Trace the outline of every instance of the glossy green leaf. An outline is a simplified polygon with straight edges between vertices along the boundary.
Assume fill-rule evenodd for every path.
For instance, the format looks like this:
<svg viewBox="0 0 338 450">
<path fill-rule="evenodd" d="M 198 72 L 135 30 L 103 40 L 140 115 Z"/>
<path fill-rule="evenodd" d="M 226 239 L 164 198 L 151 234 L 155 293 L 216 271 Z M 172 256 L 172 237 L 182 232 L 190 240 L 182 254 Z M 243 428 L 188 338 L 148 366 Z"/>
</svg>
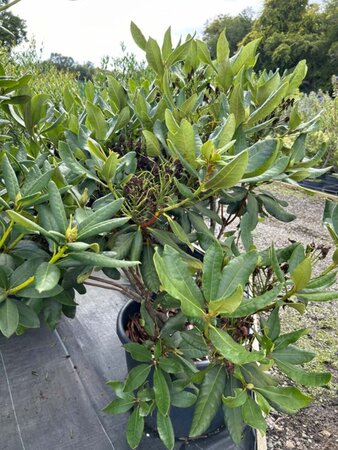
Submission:
<svg viewBox="0 0 338 450">
<path fill-rule="evenodd" d="M 144 418 L 145 417 L 141 416 L 139 407 L 134 409 L 128 419 L 127 426 L 127 441 L 131 449 L 137 448 L 142 438 L 144 427 Z"/>
<path fill-rule="evenodd" d="M 225 369 L 223 365 L 215 365 L 206 375 L 200 389 L 196 404 L 189 436 L 192 437 L 196 437 L 201 435 L 207 430 L 221 403 L 222 393 L 223 395 L 226 380 L 225 375 Z"/>
<path fill-rule="evenodd" d="M 140 364 L 131 369 L 128 374 L 125 384 L 125 389 L 124 387 L 125 392 L 132 392 L 141 386 L 147 379 L 149 375 L 151 369 L 151 365 L 147 364 Z"/>
<path fill-rule="evenodd" d="M 175 440 L 174 432 L 170 417 L 165 415 L 164 415 L 159 411 L 157 414 L 157 430 L 160 438 L 163 443 L 168 450 L 174 450 Z"/>
<path fill-rule="evenodd" d="M 329 291 L 327 292 L 303 293 L 301 292 L 297 293 L 297 297 L 307 301 L 322 302 L 330 301 L 334 300 L 338 298 L 338 291 Z"/>
<path fill-rule="evenodd" d="M 131 22 L 130 26 L 130 30 L 133 38 L 135 42 L 141 49 L 145 51 L 147 42 L 146 39 L 141 31 L 134 22 Z"/>
<path fill-rule="evenodd" d="M 247 167 L 248 159 L 248 155 L 246 150 L 235 157 L 225 166 L 224 166 L 209 179 L 205 181 L 204 187 L 206 191 L 210 189 L 216 191 L 220 189 L 227 189 L 235 185 L 242 179 Z"/>
<path fill-rule="evenodd" d="M 280 386 L 276 387 L 272 386 L 271 387 L 259 388 L 254 389 L 265 397 L 274 408 L 280 411 L 288 413 L 294 413 L 298 410 L 305 407 L 309 406 L 313 399 L 310 397 L 304 394 L 295 387 L 286 387 Z"/>
<path fill-rule="evenodd" d="M 14 334 L 19 324 L 19 312 L 15 302 L 8 298 L 0 304 L 0 330 L 4 336 L 8 338 Z"/>
<path fill-rule="evenodd" d="M 19 184 L 14 170 L 6 154 L 4 154 L 2 160 L 2 174 L 7 192 L 10 199 L 14 202 L 16 199 L 16 197 L 20 190 Z"/>
<path fill-rule="evenodd" d="M 243 66 L 249 67 L 253 67 L 256 61 L 256 54 L 257 48 L 261 40 L 260 38 L 252 41 L 247 44 L 243 47 L 241 47 L 239 51 L 231 58 L 233 74 L 237 74 Z"/>
<path fill-rule="evenodd" d="M 208 305 L 209 314 L 214 316 L 219 315 L 229 315 L 237 310 L 242 301 L 243 297 L 243 288 L 239 285 L 233 293 L 228 297 L 216 300 L 210 301 Z"/>
<path fill-rule="evenodd" d="M 294 381 L 302 385 L 309 386 L 321 386 L 325 385 L 329 383 L 331 379 L 331 374 L 327 372 L 308 372 L 305 370 L 288 363 L 282 361 L 277 359 L 275 359 L 278 368 L 285 374 Z"/>
<path fill-rule="evenodd" d="M 266 429 L 266 423 L 261 409 L 254 400 L 249 396 L 246 403 L 241 408 L 242 412 L 242 416 L 245 423 L 252 427 L 257 429 L 265 435 Z"/>
<path fill-rule="evenodd" d="M 25 229 L 29 231 L 32 231 L 37 232 L 45 236 L 50 237 L 50 235 L 48 231 L 41 227 L 36 223 L 28 219 L 24 216 L 14 211 L 10 210 L 6 211 L 6 212 L 11 219 L 12 220 L 16 223 L 21 226 Z"/>
<path fill-rule="evenodd" d="M 135 404 L 135 400 L 132 394 L 129 395 L 124 398 L 118 398 L 109 403 L 102 411 L 108 414 L 122 414 L 128 412 Z"/>
<path fill-rule="evenodd" d="M 234 341 L 234 339 L 224 330 L 220 329 L 210 326 L 209 331 L 209 336 L 211 341 L 217 350 L 221 355 L 232 363 L 240 365 L 255 361 L 261 361 L 264 357 L 263 352 L 253 351 L 249 351 L 242 345 Z"/>
<path fill-rule="evenodd" d="M 192 406 L 196 403 L 197 397 L 194 393 L 187 391 L 180 391 L 182 392 L 174 393 L 171 398 L 171 402 L 172 406 L 178 407 L 181 408 L 187 408 Z"/>
<path fill-rule="evenodd" d="M 58 231 L 64 234 L 68 226 L 68 222 L 67 219 L 64 205 L 63 200 L 59 191 L 56 185 L 53 181 L 50 181 L 48 185 L 49 202 L 52 213 L 58 226 Z"/>
<path fill-rule="evenodd" d="M 223 396 L 222 398 L 223 404 L 227 407 L 232 408 L 236 408 L 241 406 L 245 404 L 247 400 L 248 395 L 247 391 L 239 388 L 234 389 L 235 396 L 231 397 L 227 397 Z"/>
<path fill-rule="evenodd" d="M 19 324 L 27 328 L 39 328 L 40 326 L 40 321 L 38 316 L 35 311 L 24 303 L 20 301 L 16 301 L 16 305 L 19 312 Z"/>
<path fill-rule="evenodd" d="M 280 267 L 276 251 L 275 250 L 274 245 L 272 242 L 269 253 L 270 255 L 271 265 L 273 269 L 274 273 L 279 281 L 282 283 L 286 282 L 285 281 L 285 277 L 283 272 L 281 268 Z"/>
<path fill-rule="evenodd" d="M 274 162 L 277 156 L 279 147 L 279 143 L 277 139 L 265 139 L 257 142 L 247 149 L 248 154 L 249 158 L 248 163 L 245 174 L 245 177 L 252 177 L 260 175 L 270 168 Z"/>
<path fill-rule="evenodd" d="M 180 125 L 178 130 L 175 134 L 171 136 L 171 140 L 174 144 L 175 148 L 179 153 L 192 167 L 196 168 L 196 158 L 195 135 L 194 130 L 191 124 L 185 119 L 183 119 Z"/>
<path fill-rule="evenodd" d="M 146 151 L 148 156 L 153 157 L 160 156 L 161 154 L 161 147 L 159 142 L 155 134 L 150 131 L 146 130 L 143 130 L 142 132 L 144 136 L 146 143 Z"/>
<path fill-rule="evenodd" d="M 223 251 L 221 245 L 216 241 L 211 245 L 210 245 L 204 256 L 203 265 L 202 283 L 204 295 L 207 301 L 213 300 L 217 298 L 217 294 L 220 280 L 221 276 L 221 272 L 223 264 Z"/>
<path fill-rule="evenodd" d="M 271 113 L 275 110 L 282 100 L 286 95 L 289 88 L 289 82 L 284 82 L 276 91 L 271 94 L 263 104 L 252 113 L 246 123 L 248 127 L 252 126 L 256 123 L 267 117 Z"/>
<path fill-rule="evenodd" d="M 89 127 L 95 134 L 96 140 L 103 140 L 105 139 L 108 127 L 105 117 L 100 107 L 88 101 L 86 106 L 87 114 L 87 119 Z"/>
<path fill-rule="evenodd" d="M 311 257 L 309 256 L 304 259 L 291 273 L 291 278 L 294 284 L 294 290 L 297 292 L 305 288 L 308 284 L 311 278 L 312 266 L 311 261 Z"/>
<path fill-rule="evenodd" d="M 152 246 L 147 243 L 143 248 L 141 260 L 141 264 L 140 268 L 142 277 L 146 287 L 152 292 L 158 292 L 160 287 L 160 283 L 155 267 L 153 259 L 154 254 L 154 250 Z"/>
<path fill-rule="evenodd" d="M 188 316 L 197 317 L 203 316 L 204 312 L 203 310 L 204 302 L 203 296 L 194 281 L 187 266 L 182 260 L 177 251 L 166 245 L 162 256 L 160 256 L 158 252 L 155 252 L 154 259 L 154 263 L 162 286 L 171 296 L 180 300 L 183 313 Z"/>
<path fill-rule="evenodd" d="M 178 45 L 172 52 L 169 56 L 166 61 L 166 66 L 169 67 L 179 61 L 184 61 L 188 53 L 191 46 L 191 40 L 188 40 L 182 44 Z"/>
<path fill-rule="evenodd" d="M 277 201 L 266 195 L 258 195 L 258 198 L 262 200 L 264 206 L 267 212 L 277 219 L 284 222 L 289 222 L 295 219 L 296 217 L 295 215 L 284 210 Z"/>
<path fill-rule="evenodd" d="M 77 238 L 82 240 L 86 240 L 90 237 L 98 237 L 99 234 L 104 233 L 109 233 L 114 229 L 119 227 L 125 224 L 129 221 L 129 217 L 125 218 L 117 218 L 104 221 L 100 223 L 89 226 L 79 232 Z"/>
<path fill-rule="evenodd" d="M 56 265 L 47 263 L 48 262 L 43 262 L 38 268 L 35 275 L 35 286 L 38 292 L 40 293 L 52 290 L 58 283 L 61 275 L 61 271 Z"/>
<path fill-rule="evenodd" d="M 170 394 L 168 385 L 165 377 L 161 369 L 156 368 L 154 373 L 153 380 L 153 387 L 155 395 L 155 399 L 157 407 L 160 413 L 166 416 L 169 412 L 170 406 Z"/>
<path fill-rule="evenodd" d="M 119 159 L 119 155 L 115 152 L 111 152 L 103 165 L 101 169 L 101 173 L 103 177 L 108 184 L 113 182 L 115 176 L 117 165 Z"/>
<path fill-rule="evenodd" d="M 243 88 L 242 83 L 238 82 L 234 87 L 230 95 L 229 101 L 230 109 L 231 114 L 234 114 L 236 121 L 236 127 L 243 123 L 246 117 L 246 110 L 244 105 L 244 101 Z"/>
<path fill-rule="evenodd" d="M 303 328 L 292 332 L 281 335 L 276 339 L 274 349 L 277 350 L 281 350 L 285 348 L 290 344 L 297 342 L 301 337 L 307 334 L 309 330 L 305 328 Z"/>
<path fill-rule="evenodd" d="M 86 230 L 92 226 L 99 224 L 104 221 L 111 219 L 115 214 L 121 207 L 123 203 L 124 199 L 120 197 L 120 199 L 112 201 L 112 202 L 104 205 L 100 208 L 88 215 L 85 219 L 81 221 L 78 227 L 79 233 Z"/>
<path fill-rule="evenodd" d="M 243 377 L 246 383 L 250 383 L 254 385 L 254 387 L 259 387 L 274 386 L 278 385 L 279 381 L 275 378 L 269 374 L 265 372 L 265 369 L 263 365 L 259 365 L 255 362 L 243 365 L 242 365 L 240 370 Z"/>
<path fill-rule="evenodd" d="M 228 59 L 230 52 L 229 44 L 227 39 L 226 36 L 225 31 L 222 31 L 219 36 L 217 43 L 216 51 L 217 57 L 217 61 L 219 64 L 223 61 Z"/>
<path fill-rule="evenodd" d="M 136 361 L 143 362 L 148 362 L 152 361 L 152 355 L 149 349 L 148 349 L 143 345 L 136 343 L 132 342 L 124 345 L 125 350 L 130 353 L 131 357 Z"/>
<path fill-rule="evenodd" d="M 192 251 L 193 247 L 187 235 L 182 227 L 178 222 L 177 220 L 173 220 L 169 215 L 165 214 L 165 216 L 169 224 L 171 229 L 175 235 L 181 242 L 185 244 L 186 244 Z"/>
<path fill-rule="evenodd" d="M 244 288 L 250 276 L 254 270 L 258 262 L 258 254 L 254 251 L 250 251 L 249 253 L 243 254 L 231 260 L 229 264 L 223 269 L 218 291 L 217 296 L 219 298 L 223 298 L 229 295 L 240 285 Z"/>
<path fill-rule="evenodd" d="M 107 256 L 103 254 L 97 254 L 93 252 L 86 252 L 70 252 L 67 257 L 67 259 L 75 260 L 84 263 L 89 266 L 93 267 L 97 267 L 104 268 L 102 267 L 119 268 L 132 267 L 140 263 L 136 261 L 127 261 L 115 259 Z"/>
<path fill-rule="evenodd" d="M 227 428 L 232 439 L 236 444 L 240 444 L 242 440 L 243 436 L 243 432 L 245 427 L 245 423 L 243 422 L 241 408 L 228 408 L 223 406 L 224 413 L 224 417 Z"/>
<path fill-rule="evenodd" d="M 300 349 L 291 345 L 286 348 L 274 350 L 271 354 L 272 358 L 295 365 L 303 364 L 311 361 L 315 357 L 315 353 Z"/>
<path fill-rule="evenodd" d="M 244 299 L 242 303 L 230 316 L 235 318 L 238 317 L 242 317 L 249 316 L 253 314 L 267 306 L 272 304 L 277 301 L 279 292 L 280 293 L 282 287 L 280 284 L 271 290 L 266 292 L 260 296 L 255 297 L 248 299 Z"/>
<path fill-rule="evenodd" d="M 146 44 L 146 48 L 145 49 L 146 53 L 146 57 L 149 64 L 156 73 L 157 75 L 162 76 L 163 76 L 164 71 L 164 67 L 161 54 L 161 51 L 157 42 L 153 38 L 149 38 Z"/>
<path fill-rule="evenodd" d="M 234 114 L 229 114 L 220 131 L 216 138 L 216 142 L 217 148 L 222 148 L 229 143 L 232 139 L 234 135 L 236 128 L 236 119 Z"/>
</svg>

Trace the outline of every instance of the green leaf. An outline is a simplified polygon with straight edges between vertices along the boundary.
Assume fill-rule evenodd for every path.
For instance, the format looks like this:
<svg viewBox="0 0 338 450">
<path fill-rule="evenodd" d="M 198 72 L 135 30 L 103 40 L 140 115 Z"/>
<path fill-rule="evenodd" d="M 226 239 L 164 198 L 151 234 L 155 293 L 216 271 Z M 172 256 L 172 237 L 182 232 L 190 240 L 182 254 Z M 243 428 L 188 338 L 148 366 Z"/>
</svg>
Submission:
<svg viewBox="0 0 338 450">
<path fill-rule="evenodd" d="M 154 257 L 154 262 L 162 287 L 173 297 L 180 300 L 183 313 L 188 316 L 197 317 L 201 317 L 204 313 L 203 309 L 204 305 L 204 300 L 202 294 L 193 280 L 186 264 L 185 264 L 177 251 L 166 245 L 162 257 L 156 250 Z"/>
<path fill-rule="evenodd" d="M 170 136 L 170 139 L 181 156 L 194 168 L 197 166 L 196 160 L 196 152 L 195 135 L 194 130 L 191 124 L 185 119 L 183 119 L 178 130 L 175 134 Z"/>
<path fill-rule="evenodd" d="M 277 201 L 268 196 L 264 195 L 258 195 L 257 197 L 261 200 L 262 200 L 264 206 L 267 212 L 277 219 L 284 222 L 289 222 L 295 219 L 296 217 L 295 215 L 290 213 L 286 211 L 281 207 Z"/>
<path fill-rule="evenodd" d="M 142 438 L 144 427 L 144 417 L 140 413 L 140 407 L 136 407 L 128 418 L 127 429 L 127 441 L 131 449 L 137 448 Z"/>
<path fill-rule="evenodd" d="M 90 226 L 87 227 L 80 232 L 78 234 L 77 238 L 82 240 L 86 240 L 90 237 L 98 237 L 99 234 L 104 233 L 108 233 L 112 231 L 114 229 L 123 225 L 129 221 L 129 220 L 128 216 L 127 218 L 118 218 L 107 220 L 97 224 Z"/>
<path fill-rule="evenodd" d="M 223 404 L 227 407 L 232 408 L 236 408 L 241 406 L 244 405 L 247 400 L 248 392 L 244 389 L 236 388 L 235 390 L 234 388 L 235 396 L 231 397 L 227 397 L 223 396 L 222 398 Z"/>
<path fill-rule="evenodd" d="M 257 142 L 247 149 L 248 154 L 249 158 L 248 163 L 245 174 L 245 178 L 250 177 L 254 177 L 260 175 L 270 168 L 274 162 L 277 156 L 280 145 L 278 139 L 265 139 L 265 140 Z"/>
<path fill-rule="evenodd" d="M 15 303 L 18 309 L 19 313 L 19 324 L 27 328 L 39 328 L 40 326 L 40 321 L 38 316 L 35 311 L 24 303 L 20 301 L 16 301 Z"/>
<path fill-rule="evenodd" d="M 209 314 L 214 316 L 221 315 L 228 315 L 234 312 L 238 308 L 242 301 L 243 297 L 243 291 L 242 286 L 239 285 L 235 291 L 228 297 L 216 300 L 210 301 L 208 305 Z"/>
<path fill-rule="evenodd" d="M 306 407 L 312 402 L 312 398 L 304 394 L 295 387 L 282 387 L 280 386 L 276 387 L 270 386 L 272 387 L 258 388 L 254 389 L 263 395 L 276 410 L 288 413 L 294 413 L 298 410 L 302 408 Z"/>
<path fill-rule="evenodd" d="M 300 338 L 301 337 L 307 334 L 309 330 L 305 328 L 304 329 L 300 329 L 293 332 L 287 333 L 279 336 L 274 343 L 274 347 L 275 351 L 277 350 L 281 350 L 285 348 L 290 344 L 297 342 Z"/>
<path fill-rule="evenodd" d="M 264 103 L 252 113 L 246 123 L 247 127 L 251 127 L 256 123 L 267 117 L 270 113 L 274 111 L 286 95 L 289 88 L 289 82 L 284 82 L 276 91 L 272 93 Z"/>
<path fill-rule="evenodd" d="M 134 22 L 131 22 L 130 26 L 130 30 L 133 38 L 135 42 L 141 49 L 145 51 L 147 42 L 146 39 L 141 31 Z"/>
<path fill-rule="evenodd" d="M 277 359 L 275 359 L 278 368 L 285 374 L 294 381 L 302 385 L 309 386 L 321 386 L 325 385 L 329 383 L 331 379 L 331 374 L 327 372 L 308 372 L 305 370 L 288 363 L 282 361 Z"/>
<path fill-rule="evenodd" d="M 224 330 L 220 329 L 210 326 L 209 331 L 209 336 L 211 341 L 217 350 L 221 355 L 232 363 L 240 365 L 256 361 L 261 361 L 264 357 L 263 352 L 252 351 L 250 352 L 242 345 L 234 341 L 232 337 Z"/>
<path fill-rule="evenodd" d="M 315 357 L 315 353 L 306 351 L 291 345 L 286 348 L 278 350 L 274 350 L 271 354 L 272 358 L 295 365 L 303 364 L 311 361 Z"/>
<path fill-rule="evenodd" d="M 93 139 L 89 137 L 87 140 L 87 145 L 88 149 L 93 156 L 102 161 L 106 161 L 107 158 L 101 146 Z"/>
<path fill-rule="evenodd" d="M 60 269 L 55 265 L 47 262 L 43 262 L 38 268 L 35 275 L 35 286 L 38 292 L 40 293 L 52 290 L 58 283 L 59 279 L 60 279 L 61 273 Z"/>
<path fill-rule="evenodd" d="M 143 362 L 148 362 L 152 361 L 152 355 L 150 351 L 143 345 L 136 343 L 131 342 L 124 345 L 125 350 L 130 353 L 132 358 L 136 361 Z"/>
<path fill-rule="evenodd" d="M 88 215 L 85 219 L 81 221 L 78 227 L 79 235 L 94 225 L 100 224 L 104 221 L 111 219 L 115 214 L 121 207 L 124 200 L 125 199 L 121 198 L 120 199 L 113 201 L 110 203 L 106 204 L 100 208 Z"/>
<path fill-rule="evenodd" d="M 267 336 L 273 341 L 274 341 L 279 337 L 280 333 L 280 328 L 281 328 L 279 316 L 279 307 L 275 307 L 270 314 L 268 320 L 265 322 L 264 327 L 264 331 Z M 267 327 L 267 331 L 266 333 L 266 329 Z"/>
<path fill-rule="evenodd" d="M 187 235 L 182 227 L 177 221 L 172 219 L 168 214 L 164 214 L 169 224 L 171 229 L 175 235 L 181 242 L 186 244 L 192 251 L 193 247 Z"/>
<path fill-rule="evenodd" d="M 244 377 L 246 383 L 252 383 L 255 387 L 259 387 L 274 386 L 278 384 L 278 380 L 273 377 L 267 373 L 266 373 L 263 365 L 260 366 L 255 362 L 246 364 L 241 367 L 241 373 Z"/>
<path fill-rule="evenodd" d="M 89 266 L 94 267 L 98 267 L 102 268 L 105 267 L 116 268 L 120 268 L 131 267 L 136 265 L 140 262 L 134 261 L 127 261 L 114 259 L 103 254 L 98 254 L 91 252 L 70 252 L 67 257 L 67 259 L 75 260 L 83 263 Z"/>
<path fill-rule="evenodd" d="M 63 201 L 61 196 L 59 190 L 54 182 L 50 181 L 48 185 L 49 202 L 52 213 L 55 219 L 59 229 L 54 231 L 59 231 L 64 234 L 68 226 L 66 214 Z"/>
<path fill-rule="evenodd" d="M 104 178 L 108 185 L 114 181 L 117 165 L 119 159 L 119 155 L 115 152 L 111 152 L 101 169 L 101 173 L 103 178 Z"/>
<path fill-rule="evenodd" d="M 232 439 L 236 444 L 240 444 L 243 437 L 243 433 L 245 426 L 244 421 L 243 423 L 241 408 L 228 408 L 223 405 L 225 423 Z"/>
<path fill-rule="evenodd" d="M 250 276 L 256 267 L 258 260 L 258 254 L 254 250 L 249 252 L 241 255 L 231 260 L 229 264 L 223 269 L 218 291 L 217 296 L 219 298 L 223 298 L 229 296 L 240 284 L 244 288 Z"/>
<path fill-rule="evenodd" d="M 10 210 L 9 210 L 5 212 L 7 213 L 7 215 L 16 223 L 23 227 L 25 229 L 29 231 L 34 231 L 39 233 L 47 237 L 51 237 L 48 231 L 41 227 L 37 224 L 24 216 L 14 211 Z"/>
<path fill-rule="evenodd" d="M 206 181 L 204 186 L 206 190 L 212 189 L 214 191 L 221 189 L 227 189 L 235 185 L 242 179 L 245 172 L 248 161 L 248 153 L 245 151 L 239 154 L 232 159 L 227 165 L 223 167 L 210 179 Z"/>
<path fill-rule="evenodd" d="M 221 272 L 223 263 L 223 251 L 221 245 L 216 241 L 211 245 L 210 245 L 204 256 L 202 280 L 203 292 L 206 299 L 208 301 L 216 299 L 220 280 L 221 276 Z"/>
<path fill-rule="evenodd" d="M 297 293 L 297 297 L 307 301 L 323 302 L 330 301 L 334 300 L 338 298 L 338 291 L 327 291 L 329 292 L 325 292 L 305 293 L 300 293 L 302 292 Z"/>
<path fill-rule="evenodd" d="M 154 254 L 154 250 L 152 246 L 147 243 L 143 248 L 141 260 L 141 264 L 140 268 L 142 277 L 146 287 L 152 292 L 158 292 L 160 286 L 160 282 L 158 277 L 156 271 L 153 259 Z"/>
<path fill-rule="evenodd" d="M 162 51 L 163 59 L 166 61 L 172 51 L 172 47 L 171 31 L 171 27 L 169 26 L 165 33 L 162 46 Z"/>
<path fill-rule="evenodd" d="M 160 156 L 161 154 L 161 149 L 160 144 L 155 134 L 150 131 L 146 130 L 143 130 L 142 132 L 146 141 L 146 151 L 147 155 L 151 157 Z"/>
<path fill-rule="evenodd" d="M 127 377 L 125 384 L 125 389 L 124 387 L 125 392 L 131 392 L 135 390 L 141 386 L 147 379 L 151 369 L 151 365 L 147 364 L 140 364 L 130 370 Z"/>
<path fill-rule="evenodd" d="M 15 202 L 17 194 L 20 192 L 20 189 L 18 181 L 14 170 L 12 167 L 6 154 L 4 154 L 2 160 L 2 174 L 7 192 L 10 199 L 14 202 Z"/>
<path fill-rule="evenodd" d="M 280 267 L 276 251 L 275 250 L 273 242 L 272 244 L 269 251 L 271 263 L 274 273 L 279 281 L 282 283 L 286 282 L 285 281 L 285 277 L 283 272 L 281 268 Z"/>
<path fill-rule="evenodd" d="M 174 432 L 170 417 L 162 414 L 159 410 L 157 416 L 157 430 L 160 438 L 163 443 L 168 450 L 174 450 L 175 440 Z"/>
<path fill-rule="evenodd" d="M 172 395 L 171 402 L 172 406 L 178 407 L 181 408 L 187 408 L 192 406 L 196 403 L 197 397 L 194 393 L 187 391 L 182 391 L 180 392 L 175 393 Z"/>
<path fill-rule="evenodd" d="M 96 139 L 101 140 L 105 140 L 108 128 L 108 124 L 107 123 L 104 115 L 100 107 L 88 101 L 86 105 L 87 117 L 87 121 L 89 125 L 90 130 L 94 132 Z"/>
<path fill-rule="evenodd" d="M 229 102 L 230 108 L 230 112 L 235 115 L 236 121 L 236 127 L 243 123 L 246 117 L 246 112 L 244 104 L 244 100 L 243 89 L 242 83 L 238 82 L 234 87 L 230 95 Z"/>
<path fill-rule="evenodd" d="M 289 81 L 289 85 L 288 92 L 290 94 L 296 89 L 297 89 L 305 77 L 307 72 L 307 69 L 306 60 L 301 60 L 293 71 Z"/>
<path fill-rule="evenodd" d="M 58 147 L 58 151 L 61 158 L 66 167 L 71 171 L 72 175 L 86 176 L 91 179 L 96 180 L 94 181 L 100 182 L 100 180 L 88 170 L 78 162 L 74 156 L 72 151 L 67 143 L 60 141 Z"/>
<path fill-rule="evenodd" d="M 242 416 L 245 423 L 252 427 L 257 429 L 265 435 L 266 429 L 266 423 L 261 409 L 252 398 L 248 396 L 247 401 L 241 408 L 242 412 Z"/>
<path fill-rule="evenodd" d="M 125 397 L 126 398 L 118 398 L 109 403 L 102 411 L 108 414 L 122 414 L 127 412 L 134 406 L 135 402 L 134 396 L 131 393 L 130 395 Z"/>
<path fill-rule="evenodd" d="M 236 119 L 234 114 L 229 114 L 229 115 L 223 125 L 219 133 L 216 137 L 216 142 L 217 148 L 222 148 L 229 143 L 232 139 L 234 135 L 236 128 Z"/>
<path fill-rule="evenodd" d="M 184 61 L 188 53 L 191 46 L 191 39 L 182 44 L 178 45 L 172 52 L 169 56 L 166 62 L 166 66 L 169 67 L 179 61 Z"/>
<path fill-rule="evenodd" d="M 8 338 L 14 334 L 19 324 L 19 312 L 15 302 L 7 298 L 4 302 L 0 303 L 0 330 L 4 336 Z"/>
<path fill-rule="evenodd" d="M 165 376 L 160 368 L 156 368 L 154 373 L 153 382 L 153 387 L 155 395 L 155 399 L 157 407 L 160 413 L 166 416 L 169 412 L 170 406 L 170 394 L 168 385 Z"/>
<path fill-rule="evenodd" d="M 311 256 L 307 257 L 293 270 L 291 274 L 291 278 L 294 284 L 294 290 L 297 292 L 301 290 L 307 286 L 311 278 L 312 265 L 311 262 Z"/>
<path fill-rule="evenodd" d="M 229 58 L 230 50 L 228 41 L 226 37 L 225 31 L 222 31 L 219 36 L 217 43 L 217 48 L 216 52 L 217 56 L 217 61 L 219 64 L 223 61 L 228 59 Z"/>
<path fill-rule="evenodd" d="M 213 418 L 216 414 L 219 407 L 220 407 L 222 395 L 224 390 L 226 380 L 225 377 L 225 369 L 223 365 L 215 365 L 206 375 L 200 389 L 196 404 L 189 436 L 192 437 L 197 437 L 204 433 L 210 425 Z"/>
<path fill-rule="evenodd" d="M 230 314 L 230 317 L 242 317 L 249 316 L 256 313 L 256 312 L 277 301 L 278 294 L 279 294 L 282 288 L 282 284 L 274 287 L 271 291 L 268 291 L 261 295 L 257 297 L 250 298 L 246 300 L 244 299 L 242 303 L 234 312 Z"/>
<path fill-rule="evenodd" d="M 207 355 L 209 350 L 207 345 L 203 337 L 199 334 L 197 334 L 193 331 L 184 331 L 179 333 L 180 338 L 181 340 L 177 346 L 186 358 L 203 358 Z"/>
<path fill-rule="evenodd" d="M 146 57 L 149 64 L 159 76 L 163 76 L 164 71 L 164 67 L 162 59 L 161 52 L 160 48 L 158 44 L 154 39 L 150 37 L 147 42 L 146 45 L 145 52 L 146 50 Z"/>
<path fill-rule="evenodd" d="M 261 38 L 252 41 L 247 44 L 243 47 L 241 47 L 239 51 L 231 58 L 232 68 L 234 74 L 237 74 L 243 66 L 248 67 L 253 67 L 256 61 L 256 54 L 257 48 L 261 40 Z"/>
</svg>

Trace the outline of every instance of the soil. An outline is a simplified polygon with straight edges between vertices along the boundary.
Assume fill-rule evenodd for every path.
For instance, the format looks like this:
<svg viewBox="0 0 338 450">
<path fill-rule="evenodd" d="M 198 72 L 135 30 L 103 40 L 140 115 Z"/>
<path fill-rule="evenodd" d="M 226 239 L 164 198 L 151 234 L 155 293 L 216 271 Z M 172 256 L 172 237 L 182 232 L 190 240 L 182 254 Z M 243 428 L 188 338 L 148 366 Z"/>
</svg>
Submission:
<svg viewBox="0 0 338 450">
<path fill-rule="evenodd" d="M 314 397 L 314 402 L 307 408 L 292 416 L 288 416 L 275 412 L 268 418 L 267 446 L 269 450 L 284 450 L 288 449 L 307 450 L 317 449 L 324 450 L 331 450 L 338 449 L 338 432 L 337 428 L 338 404 L 338 342 L 337 338 L 338 322 L 338 302 L 324 302 L 309 305 L 306 312 L 302 315 L 293 310 L 286 310 L 282 319 L 283 332 L 287 332 L 293 329 L 305 327 L 309 329 L 309 333 L 299 341 L 303 348 L 316 352 L 317 356 L 308 366 L 317 371 L 329 371 L 332 375 L 332 382 L 325 388 L 313 388 L 305 390 Z M 273 241 L 276 248 L 289 244 L 291 239 L 306 244 L 324 245 L 332 247 L 332 241 L 327 231 L 322 225 L 322 218 L 325 201 L 322 195 L 310 195 L 282 184 L 275 184 L 272 190 L 276 197 L 289 203 L 287 210 L 294 213 L 298 218 L 286 224 L 270 218 L 258 224 L 255 236 L 255 243 L 259 249 L 265 248 Z M 331 261 L 332 249 L 324 261 L 320 261 L 316 270 L 318 272 Z"/>
</svg>

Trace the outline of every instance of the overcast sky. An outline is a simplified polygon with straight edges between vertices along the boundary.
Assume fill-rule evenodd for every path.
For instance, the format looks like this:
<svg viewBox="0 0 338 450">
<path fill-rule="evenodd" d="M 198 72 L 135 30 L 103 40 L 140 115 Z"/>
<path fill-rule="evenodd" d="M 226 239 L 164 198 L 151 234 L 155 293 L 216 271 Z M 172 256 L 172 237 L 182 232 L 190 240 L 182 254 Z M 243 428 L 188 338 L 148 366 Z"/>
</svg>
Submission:
<svg viewBox="0 0 338 450">
<path fill-rule="evenodd" d="M 171 25 L 174 39 L 178 40 L 180 35 L 184 36 L 188 33 L 201 32 L 206 21 L 213 18 L 219 14 L 227 14 L 236 15 L 245 8 L 252 7 L 255 11 L 259 10 L 262 0 L 168 0 L 164 1 L 154 0 L 57 0 L 23 0 L 10 10 L 15 14 L 26 20 L 29 39 L 34 35 L 38 48 L 43 47 L 44 51 L 43 58 L 48 58 L 51 52 L 55 52 L 72 57 L 79 62 L 91 61 L 98 65 L 104 55 L 117 56 L 121 54 L 120 46 L 121 40 L 125 43 L 129 51 L 141 55 L 131 38 L 129 29 L 131 20 L 137 24 L 146 36 L 151 36 L 156 39 L 161 39 L 166 29 Z"/>
</svg>

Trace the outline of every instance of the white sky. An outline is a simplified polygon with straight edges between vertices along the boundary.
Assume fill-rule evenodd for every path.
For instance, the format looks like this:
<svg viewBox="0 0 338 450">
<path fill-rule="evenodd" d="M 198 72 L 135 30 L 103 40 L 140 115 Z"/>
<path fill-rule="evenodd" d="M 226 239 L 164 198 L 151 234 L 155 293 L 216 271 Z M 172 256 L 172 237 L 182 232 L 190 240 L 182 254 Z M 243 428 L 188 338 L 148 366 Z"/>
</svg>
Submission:
<svg viewBox="0 0 338 450">
<path fill-rule="evenodd" d="M 24 0 L 11 8 L 12 12 L 27 21 L 28 38 L 35 37 L 38 48 L 43 47 L 43 57 L 48 58 L 51 52 L 61 53 L 65 56 L 70 56 L 80 63 L 90 61 L 99 64 L 102 57 L 106 55 L 117 56 L 121 54 L 120 45 L 122 41 L 126 44 L 127 50 L 141 56 L 141 52 L 131 38 L 129 29 L 131 20 L 137 24 L 147 38 L 149 36 L 161 40 L 166 29 L 171 25 L 173 38 L 176 42 L 180 36 L 184 36 L 188 33 L 201 32 L 206 21 L 213 18 L 219 14 L 227 14 L 236 15 L 248 6 L 257 11 L 263 0 L 168 0 L 164 1 L 154 0 L 123 0 L 119 1 L 109 0 Z"/>
</svg>

